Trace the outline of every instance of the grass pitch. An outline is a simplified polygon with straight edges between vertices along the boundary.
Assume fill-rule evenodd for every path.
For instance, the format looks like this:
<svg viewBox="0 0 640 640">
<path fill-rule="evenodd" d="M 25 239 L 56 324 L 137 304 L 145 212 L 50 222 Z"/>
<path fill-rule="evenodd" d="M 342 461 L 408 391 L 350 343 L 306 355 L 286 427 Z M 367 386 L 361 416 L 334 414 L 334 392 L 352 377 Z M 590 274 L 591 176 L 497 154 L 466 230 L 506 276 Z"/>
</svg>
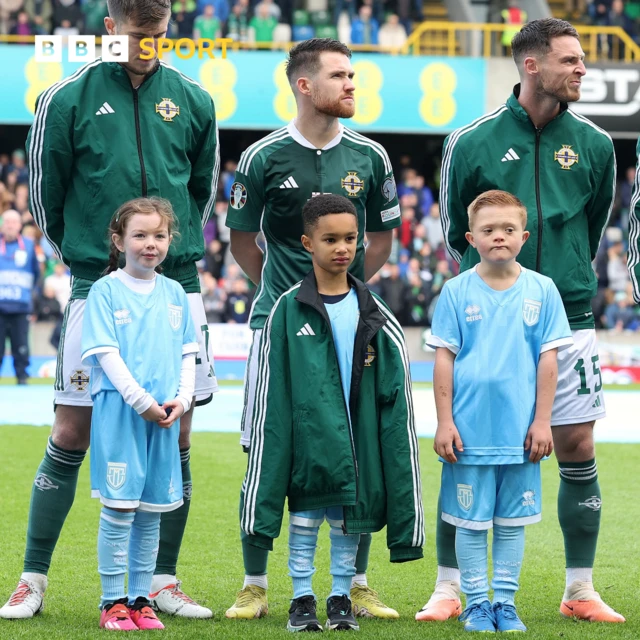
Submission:
<svg viewBox="0 0 640 640">
<path fill-rule="evenodd" d="M 564 553 L 555 507 L 558 481 L 555 459 L 543 464 L 543 521 L 527 529 L 527 547 L 517 604 L 530 639 L 640 639 L 640 604 L 637 600 L 640 559 L 638 536 L 639 509 L 636 474 L 640 464 L 640 445 L 598 445 L 599 478 L 603 491 L 603 520 L 595 572 L 596 586 L 605 600 L 628 618 L 625 625 L 597 625 L 564 619 L 557 613 L 564 585 Z M 269 561 L 269 615 L 261 620 L 237 622 L 223 618 L 242 583 L 243 570 L 238 531 L 238 496 L 246 461 L 234 434 L 195 433 L 192 445 L 193 503 L 179 565 L 179 576 L 187 593 L 214 610 L 214 622 L 163 617 L 167 629 L 159 637 L 181 639 L 220 638 L 265 639 L 290 637 L 285 628 L 291 588 L 286 567 L 286 523 Z M 63 530 L 53 559 L 44 613 L 29 621 L 0 621 L 0 640 L 104 638 L 108 633 L 98 629 L 98 601 L 100 593 L 96 551 L 99 503 L 89 498 L 89 465 L 87 460 L 81 472 L 76 501 Z M 373 638 L 396 639 L 425 638 L 444 639 L 468 637 L 456 620 L 441 624 L 415 622 L 413 616 L 429 597 L 435 577 L 435 518 L 440 466 L 428 440 L 420 440 L 426 531 L 425 560 L 397 565 L 389 564 L 384 532 L 374 535 L 369 572 L 369 585 L 378 590 L 384 601 L 401 612 L 400 621 L 362 620 L 360 635 Z M 48 429 L 22 426 L 0 427 L 0 496 L 0 600 L 5 603 L 21 572 L 31 485 L 48 437 Z M 323 600 L 329 592 L 328 556 L 329 538 L 326 524 L 320 532 L 314 585 L 320 603 L 318 616 L 323 623 Z"/>
</svg>

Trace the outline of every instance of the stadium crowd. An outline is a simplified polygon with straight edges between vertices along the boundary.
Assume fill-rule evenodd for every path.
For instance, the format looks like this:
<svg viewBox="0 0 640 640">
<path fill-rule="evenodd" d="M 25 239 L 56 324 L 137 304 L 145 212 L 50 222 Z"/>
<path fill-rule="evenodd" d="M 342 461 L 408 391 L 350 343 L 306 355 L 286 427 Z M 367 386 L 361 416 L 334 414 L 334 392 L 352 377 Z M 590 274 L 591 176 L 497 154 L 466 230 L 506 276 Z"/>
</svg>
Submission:
<svg viewBox="0 0 640 640">
<path fill-rule="evenodd" d="M 412 159 L 404 155 L 396 168 L 396 177 L 403 224 L 394 233 L 393 249 L 388 263 L 367 284 L 384 299 L 404 326 L 430 326 L 438 295 L 445 282 L 457 274 L 457 266 L 446 250 L 437 200 L 439 185 L 439 172 L 427 179 L 412 167 Z M 215 214 L 204 229 L 206 256 L 199 264 L 202 293 L 209 323 L 231 322 L 244 323 L 248 320 L 254 287 L 239 268 L 229 250 L 229 230 L 225 225 L 229 194 L 237 163 L 228 159 L 221 176 Z M 638 307 L 634 305 L 626 262 L 629 222 L 629 209 L 635 170 L 630 166 L 618 187 L 616 204 L 594 265 L 600 285 L 593 306 L 597 327 L 615 331 L 640 331 L 640 317 Z M 17 149 L 12 155 L 0 154 L 0 213 L 10 209 L 18 210 L 22 218 L 24 236 L 34 239 L 42 267 L 42 277 L 34 292 L 34 320 L 60 321 L 69 297 L 70 277 L 67 268 L 56 259 L 49 245 L 36 226 L 28 206 L 28 172 L 23 149 Z M 59 336 L 57 330 L 52 338 L 55 344 Z M 258 240 L 264 250 L 264 243 L 260 235 Z"/>
<path fill-rule="evenodd" d="M 301 2 L 290 0 L 175 0 L 172 5 L 172 19 L 169 35 L 176 38 L 213 39 L 224 36 L 236 41 L 262 43 L 302 41 L 313 37 L 338 38 L 345 43 L 399 47 L 403 45 L 412 27 L 412 20 L 421 19 L 422 7 L 420 0 L 308 0 Z M 0 34 L 19 36 L 47 35 L 100 35 L 105 34 L 103 20 L 107 13 L 107 0 L 4 0 L 0 5 Z"/>
</svg>

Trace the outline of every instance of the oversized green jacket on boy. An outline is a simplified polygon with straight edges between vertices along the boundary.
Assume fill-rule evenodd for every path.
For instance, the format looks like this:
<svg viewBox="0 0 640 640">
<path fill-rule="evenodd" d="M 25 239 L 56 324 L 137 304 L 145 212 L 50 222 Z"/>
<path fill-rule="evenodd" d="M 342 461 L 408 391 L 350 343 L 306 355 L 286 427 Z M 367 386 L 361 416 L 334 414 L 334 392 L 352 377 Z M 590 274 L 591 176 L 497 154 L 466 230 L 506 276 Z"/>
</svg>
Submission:
<svg viewBox="0 0 640 640">
<path fill-rule="evenodd" d="M 613 144 L 609 135 L 586 118 L 561 105 L 560 113 L 542 129 L 537 129 L 517 99 L 520 88 L 518 84 L 504 106 L 455 131 L 445 140 L 441 180 L 440 203 L 442 223 L 449 252 L 464 271 L 479 262 L 479 255 L 464 238 L 468 228 L 467 208 L 476 197 L 487 190 L 498 189 L 510 192 L 522 200 L 528 211 L 527 229 L 532 233 L 517 259 L 523 266 L 550 277 L 560 292 L 572 329 L 594 328 L 591 301 L 597 291 L 597 280 L 591 264 L 595 256 L 612 210 L 615 195 L 616 169 Z"/>
<path fill-rule="evenodd" d="M 269 549 L 280 532 L 286 497 L 290 512 L 344 505 L 344 528 L 347 533 L 377 532 L 387 525 L 387 541 L 393 563 L 422 558 L 424 531 L 418 444 L 414 425 L 409 364 L 401 327 L 386 306 L 359 281 L 348 274 L 350 284 L 356 288 L 360 311 L 355 341 L 349 406 L 351 415 L 350 425 L 329 318 L 317 288 L 314 272 L 282 295 L 277 301 L 267 321 L 261 341 L 254 423 L 241 517 L 242 534 L 252 545 Z"/>
</svg>

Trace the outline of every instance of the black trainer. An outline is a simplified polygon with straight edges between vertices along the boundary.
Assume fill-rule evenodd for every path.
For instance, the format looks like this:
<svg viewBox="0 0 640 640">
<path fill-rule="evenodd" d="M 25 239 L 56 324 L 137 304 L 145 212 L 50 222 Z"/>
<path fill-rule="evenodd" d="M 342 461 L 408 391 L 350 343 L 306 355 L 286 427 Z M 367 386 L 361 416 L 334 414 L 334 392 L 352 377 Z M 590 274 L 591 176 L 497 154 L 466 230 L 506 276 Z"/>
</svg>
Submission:
<svg viewBox="0 0 640 640">
<path fill-rule="evenodd" d="M 291 632 L 320 632 L 324 631 L 317 618 L 316 611 L 316 601 L 313 596 L 303 596 L 292 600 L 289 612 L 290 615 L 287 624 L 287 630 Z"/>
<path fill-rule="evenodd" d="M 352 612 L 352 605 L 348 596 L 344 595 L 340 596 L 332 596 L 327 601 L 327 613 L 328 619 L 326 623 L 326 629 L 342 631 L 351 630 L 358 631 L 359 627 Z"/>
</svg>

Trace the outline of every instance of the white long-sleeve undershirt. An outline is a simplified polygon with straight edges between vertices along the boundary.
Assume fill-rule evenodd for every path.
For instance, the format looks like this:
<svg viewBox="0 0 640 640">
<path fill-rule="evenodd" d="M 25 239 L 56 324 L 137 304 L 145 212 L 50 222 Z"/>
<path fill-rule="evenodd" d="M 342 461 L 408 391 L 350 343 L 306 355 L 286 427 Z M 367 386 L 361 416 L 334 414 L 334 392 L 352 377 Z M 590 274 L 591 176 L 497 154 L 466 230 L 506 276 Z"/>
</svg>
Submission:
<svg viewBox="0 0 640 640">
<path fill-rule="evenodd" d="M 126 403 L 130 406 L 140 415 L 150 408 L 156 399 L 148 393 L 135 380 L 118 351 L 110 351 L 97 354 L 98 361 L 105 374 L 116 389 L 121 395 Z M 183 355 L 178 392 L 176 396 L 182 404 L 186 413 L 190 408 L 195 388 L 195 361 L 196 353 Z M 159 403 L 166 401 L 167 399 L 158 399 Z"/>
<path fill-rule="evenodd" d="M 139 414 L 144 413 L 156 400 L 137 383 L 117 350 L 112 349 L 95 355 L 105 374 L 126 402 L 130 406 Z M 178 391 L 176 396 L 183 405 L 185 413 L 189 410 L 195 389 L 195 353 L 183 355 Z M 144 280 L 135 278 L 120 269 L 110 273 L 110 276 L 121 280 L 127 287 L 136 292 L 147 296 L 154 290 L 156 282 L 155 274 L 151 280 Z M 163 403 L 170 398 L 156 399 Z"/>
</svg>

